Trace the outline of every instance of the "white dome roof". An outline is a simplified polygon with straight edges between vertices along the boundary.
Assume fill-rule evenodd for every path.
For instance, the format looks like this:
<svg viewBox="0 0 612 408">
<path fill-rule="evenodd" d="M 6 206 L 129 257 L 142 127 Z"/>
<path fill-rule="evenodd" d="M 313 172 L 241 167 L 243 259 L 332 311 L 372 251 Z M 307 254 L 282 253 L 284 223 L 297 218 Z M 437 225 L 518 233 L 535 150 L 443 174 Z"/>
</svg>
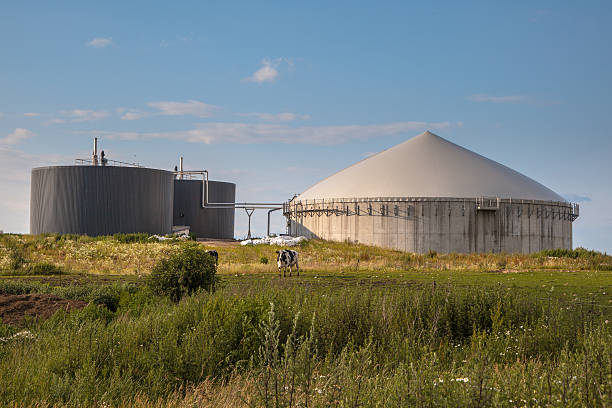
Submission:
<svg viewBox="0 0 612 408">
<path fill-rule="evenodd" d="M 539 183 L 505 166 L 459 146 L 427 131 L 396 146 L 372 156 L 344 169 L 314 185 L 298 196 L 297 200 L 344 198 L 401 197 L 443 197 L 464 198 L 491 197 L 566 202 L 561 196 Z"/>
</svg>

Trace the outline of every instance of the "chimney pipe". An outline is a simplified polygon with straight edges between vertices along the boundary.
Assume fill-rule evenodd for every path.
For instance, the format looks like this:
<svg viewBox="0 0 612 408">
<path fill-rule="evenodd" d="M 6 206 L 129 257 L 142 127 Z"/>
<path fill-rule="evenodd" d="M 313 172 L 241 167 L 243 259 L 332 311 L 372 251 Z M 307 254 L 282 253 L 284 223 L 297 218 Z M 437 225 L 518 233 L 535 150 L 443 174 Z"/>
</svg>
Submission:
<svg viewBox="0 0 612 408">
<path fill-rule="evenodd" d="M 94 148 L 92 158 L 92 164 L 97 167 L 98 163 L 97 146 L 97 142 L 98 140 L 96 136 L 94 139 Z"/>
<path fill-rule="evenodd" d="M 180 160 L 180 167 L 179 165 L 180 174 L 179 179 L 183 180 L 183 158 L 181 155 Z"/>
</svg>

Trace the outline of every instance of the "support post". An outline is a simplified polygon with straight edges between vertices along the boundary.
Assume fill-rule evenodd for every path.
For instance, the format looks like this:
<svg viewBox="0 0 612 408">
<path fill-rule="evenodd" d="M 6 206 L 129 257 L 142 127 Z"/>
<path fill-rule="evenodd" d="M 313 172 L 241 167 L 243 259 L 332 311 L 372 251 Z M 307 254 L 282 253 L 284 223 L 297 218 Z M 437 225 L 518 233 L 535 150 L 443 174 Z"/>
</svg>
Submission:
<svg viewBox="0 0 612 408">
<path fill-rule="evenodd" d="M 247 239 L 251 239 L 251 217 L 255 209 L 256 208 L 245 208 L 245 211 L 248 217 L 248 230 Z"/>
</svg>

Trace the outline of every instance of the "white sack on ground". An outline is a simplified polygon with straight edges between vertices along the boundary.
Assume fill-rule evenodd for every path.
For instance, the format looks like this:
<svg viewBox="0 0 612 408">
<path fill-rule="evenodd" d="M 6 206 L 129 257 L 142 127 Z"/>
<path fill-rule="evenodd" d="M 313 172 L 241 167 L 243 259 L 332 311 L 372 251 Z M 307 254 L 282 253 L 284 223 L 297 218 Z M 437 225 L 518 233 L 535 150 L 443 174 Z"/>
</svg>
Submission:
<svg viewBox="0 0 612 408">
<path fill-rule="evenodd" d="M 307 238 L 303 236 L 298 237 L 284 236 L 280 236 L 276 237 L 266 237 L 259 239 L 252 239 L 246 240 L 241 242 L 241 245 L 267 245 L 290 246 L 294 246 L 302 242 L 307 240 Z"/>
</svg>

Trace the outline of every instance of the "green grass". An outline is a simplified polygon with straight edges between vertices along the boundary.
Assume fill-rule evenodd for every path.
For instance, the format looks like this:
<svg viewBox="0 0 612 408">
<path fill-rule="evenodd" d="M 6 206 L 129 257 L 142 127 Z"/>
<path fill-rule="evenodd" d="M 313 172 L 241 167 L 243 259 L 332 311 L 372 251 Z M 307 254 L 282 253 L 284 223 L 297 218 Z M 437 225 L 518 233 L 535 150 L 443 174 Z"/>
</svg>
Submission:
<svg viewBox="0 0 612 408">
<path fill-rule="evenodd" d="M 153 295 L 144 284 L 147 274 L 123 274 L 128 257 L 152 255 L 145 263 L 152 263 L 183 247 L 179 244 L 122 243 L 114 240 L 62 239 L 23 236 L 4 247 L 20 252 L 27 265 L 49 258 L 68 273 L 60 275 L 0 277 L 0 293 L 46 293 L 91 302 L 84 310 L 68 313 L 61 311 L 45 322 L 26 321 L 24 327 L 0 326 L 0 360 L 0 406 L 310 406 L 315 407 L 396 406 L 585 406 L 606 407 L 612 405 L 612 272 L 604 267 L 612 262 L 606 254 L 580 250 L 553 254 L 511 255 L 405 254 L 389 250 L 342 243 L 309 242 L 298 248 L 302 269 L 301 277 L 279 278 L 275 262 L 261 263 L 262 256 L 274 260 L 275 247 L 219 247 L 221 284 L 215 293 L 199 292 L 176 303 Z M 72 253 L 105 247 L 87 270 L 85 262 L 79 274 L 69 267 Z M 12 336 L 24 329 L 31 331 L 33 338 Z M 101 264 L 115 275 L 99 274 Z"/>
</svg>

